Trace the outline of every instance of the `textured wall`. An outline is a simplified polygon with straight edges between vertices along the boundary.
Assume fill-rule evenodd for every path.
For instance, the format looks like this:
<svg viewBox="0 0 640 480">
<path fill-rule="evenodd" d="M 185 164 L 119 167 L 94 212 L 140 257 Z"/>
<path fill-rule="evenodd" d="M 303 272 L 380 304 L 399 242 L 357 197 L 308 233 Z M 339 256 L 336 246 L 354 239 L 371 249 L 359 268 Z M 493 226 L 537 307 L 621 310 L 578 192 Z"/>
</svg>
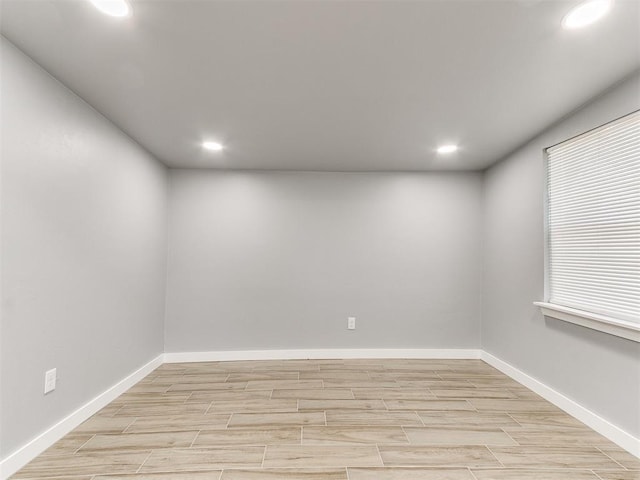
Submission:
<svg viewBox="0 0 640 480">
<path fill-rule="evenodd" d="M 531 302 L 544 300 L 544 247 L 543 196 L 544 182 L 543 149 L 578 134 L 636 110 L 640 107 L 640 80 L 635 76 L 552 128 L 485 173 L 483 317 L 482 334 L 484 349 L 541 381 L 632 434 L 640 436 L 640 344 L 551 318 L 544 318 Z"/>
<path fill-rule="evenodd" d="M 0 451 L 4 457 L 162 352 L 166 253 L 166 169 L 113 125 L 2 38 L 2 118 L 1 176 L 2 234 L 1 256 L 2 318 L 0 375 L 2 387 Z M 59 373 L 56 391 L 43 396 L 44 371 L 56 367 Z"/>
<path fill-rule="evenodd" d="M 418 348 L 478 348 L 480 343 L 480 265 L 481 175 L 476 173 L 440 174 L 386 174 L 217 172 L 198 170 L 171 170 L 169 204 L 169 268 L 165 347 L 167 352 L 260 349 L 413 347 Z M 357 330 L 347 331 L 347 316 L 357 316 Z"/>
</svg>

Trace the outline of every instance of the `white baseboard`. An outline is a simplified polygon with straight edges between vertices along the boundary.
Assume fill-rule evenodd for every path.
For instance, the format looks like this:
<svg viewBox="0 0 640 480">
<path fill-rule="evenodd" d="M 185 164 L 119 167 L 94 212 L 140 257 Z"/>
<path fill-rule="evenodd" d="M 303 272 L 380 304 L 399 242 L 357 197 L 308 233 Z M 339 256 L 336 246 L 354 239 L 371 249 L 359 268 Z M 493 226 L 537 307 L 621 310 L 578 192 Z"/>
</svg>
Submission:
<svg viewBox="0 0 640 480">
<path fill-rule="evenodd" d="M 640 458 L 640 439 L 623 430 L 591 411 L 536 379 L 485 351 L 482 351 L 481 359 L 544 398 L 570 415 L 584 423 L 594 430 L 610 440 L 636 457 Z"/>
<path fill-rule="evenodd" d="M 412 358 L 421 359 L 481 359 L 481 350 L 477 349 L 302 349 L 300 350 L 263 350 L 229 351 L 185 352 L 165 353 L 164 358 L 165 363 L 179 363 L 217 361 L 260 360 L 322 359 L 382 359 L 397 358 L 408 359 Z"/>
<path fill-rule="evenodd" d="M 78 409 L 20 448 L 0 461 L 0 479 L 5 480 L 57 441 L 130 388 L 163 363 L 163 355 L 160 355 L 108 389 Z"/>
</svg>

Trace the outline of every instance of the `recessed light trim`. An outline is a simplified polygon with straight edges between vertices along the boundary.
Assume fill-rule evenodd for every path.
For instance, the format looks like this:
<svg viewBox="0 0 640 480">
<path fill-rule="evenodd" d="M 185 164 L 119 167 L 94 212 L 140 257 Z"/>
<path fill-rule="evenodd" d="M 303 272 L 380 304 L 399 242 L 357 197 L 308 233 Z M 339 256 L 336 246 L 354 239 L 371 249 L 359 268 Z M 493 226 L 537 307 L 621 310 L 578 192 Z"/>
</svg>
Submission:
<svg viewBox="0 0 640 480">
<path fill-rule="evenodd" d="M 115 17 L 127 17 L 130 13 L 130 8 L 128 3 L 124 0 L 89 0 L 99 11 L 107 15 Z"/>
<path fill-rule="evenodd" d="M 449 144 L 445 145 L 442 145 L 437 148 L 437 152 L 440 154 L 447 154 L 456 152 L 458 150 L 458 146 L 453 144 Z"/>
<path fill-rule="evenodd" d="M 610 10 L 613 4 L 613 0 L 586 0 L 573 8 L 565 15 L 562 21 L 562 27 L 569 30 L 578 29 L 588 26 L 596 22 L 605 16 Z"/>
<path fill-rule="evenodd" d="M 224 147 L 223 145 L 217 142 L 213 141 L 205 141 L 202 143 L 202 147 L 207 150 L 212 151 L 221 151 L 225 148 Z"/>
</svg>

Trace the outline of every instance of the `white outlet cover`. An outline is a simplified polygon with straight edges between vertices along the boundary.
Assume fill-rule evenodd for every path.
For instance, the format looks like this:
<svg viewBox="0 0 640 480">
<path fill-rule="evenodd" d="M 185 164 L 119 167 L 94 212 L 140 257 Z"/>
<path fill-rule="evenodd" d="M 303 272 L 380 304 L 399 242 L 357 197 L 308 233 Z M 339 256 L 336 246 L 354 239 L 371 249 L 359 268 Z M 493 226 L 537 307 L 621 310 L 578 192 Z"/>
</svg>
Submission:
<svg viewBox="0 0 640 480">
<path fill-rule="evenodd" d="M 45 382 L 44 393 L 46 394 L 54 390 L 55 390 L 56 386 L 57 370 L 55 368 L 45 372 Z"/>
<path fill-rule="evenodd" d="M 348 329 L 353 330 L 356 328 L 356 318 L 354 317 L 348 317 Z"/>
</svg>

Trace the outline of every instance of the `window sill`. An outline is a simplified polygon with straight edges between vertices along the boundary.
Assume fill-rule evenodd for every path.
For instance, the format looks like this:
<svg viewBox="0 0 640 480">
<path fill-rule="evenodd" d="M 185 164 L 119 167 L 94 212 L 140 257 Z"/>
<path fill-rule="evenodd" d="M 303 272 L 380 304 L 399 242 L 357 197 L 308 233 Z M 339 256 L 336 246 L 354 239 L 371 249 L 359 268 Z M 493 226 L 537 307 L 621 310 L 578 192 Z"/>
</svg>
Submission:
<svg viewBox="0 0 640 480">
<path fill-rule="evenodd" d="M 632 322 L 614 319 L 613 318 L 580 310 L 544 302 L 534 302 L 534 305 L 540 307 L 543 315 L 575 324 L 616 336 L 624 338 L 640 343 L 640 325 Z"/>
</svg>

